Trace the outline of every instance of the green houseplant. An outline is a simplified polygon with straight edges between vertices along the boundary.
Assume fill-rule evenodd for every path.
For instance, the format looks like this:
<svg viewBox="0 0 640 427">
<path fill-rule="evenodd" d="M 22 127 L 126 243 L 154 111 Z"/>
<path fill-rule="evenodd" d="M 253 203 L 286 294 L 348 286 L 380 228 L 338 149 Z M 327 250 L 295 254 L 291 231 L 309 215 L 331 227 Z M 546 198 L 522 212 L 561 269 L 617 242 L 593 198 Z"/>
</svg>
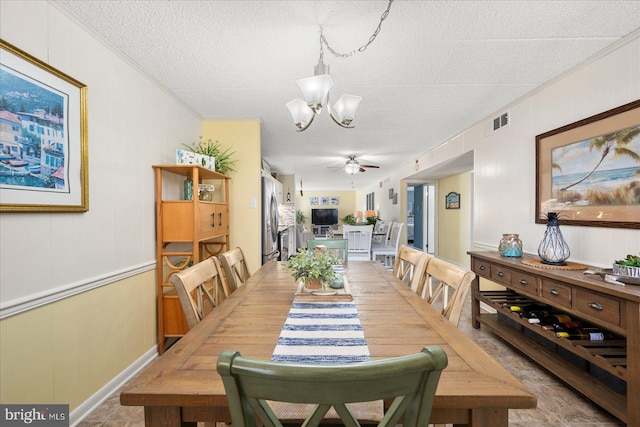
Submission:
<svg viewBox="0 0 640 427">
<path fill-rule="evenodd" d="M 353 214 L 349 214 L 340 219 L 342 222 L 347 225 L 356 225 L 357 222 L 355 217 Z"/>
<path fill-rule="evenodd" d="M 299 224 L 305 224 L 306 220 L 306 215 L 299 209 L 297 210 L 296 211 L 296 223 Z"/>
<path fill-rule="evenodd" d="M 613 273 L 620 275 L 636 277 L 640 277 L 640 256 L 628 254 L 625 259 L 618 260 L 617 259 L 613 265 Z"/>
<path fill-rule="evenodd" d="M 307 288 L 311 289 L 321 287 L 322 285 L 334 283 L 338 278 L 333 266 L 340 264 L 338 258 L 331 253 L 327 252 L 317 252 L 307 249 L 299 249 L 298 253 L 285 262 L 285 266 L 291 273 L 296 282 L 302 280 Z"/>
<path fill-rule="evenodd" d="M 222 150 L 218 141 L 213 141 L 210 139 L 204 141 L 201 136 L 198 143 L 192 143 L 191 145 L 183 144 L 187 149 L 195 153 L 213 157 L 215 161 L 215 171 L 227 176 L 231 172 L 235 172 L 235 165 L 238 159 L 232 159 L 232 157 L 235 153 L 235 151 L 230 151 L 230 148 Z"/>
</svg>

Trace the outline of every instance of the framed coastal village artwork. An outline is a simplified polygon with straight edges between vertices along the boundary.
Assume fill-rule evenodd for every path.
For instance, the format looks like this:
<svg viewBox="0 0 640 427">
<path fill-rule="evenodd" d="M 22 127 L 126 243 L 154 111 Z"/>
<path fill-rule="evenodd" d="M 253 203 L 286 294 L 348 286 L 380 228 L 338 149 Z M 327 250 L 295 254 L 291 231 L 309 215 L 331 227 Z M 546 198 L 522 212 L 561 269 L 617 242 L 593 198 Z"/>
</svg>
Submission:
<svg viewBox="0 0 640 427">
<path fill-rule="evenodd" d="M 536 136 L 536 223 L 546 223 L 545 216 L 546 212 L 558 212 L 560 224 L 590 226 L 628 228 L 640 228 L 640 99 L 616 108 Z"/>
<path fill-rule="evenodd" d="M 88 210 L 87 89 L 85 85 L 5 41 L 0 38 L 0 212 L 83 212 Z"/>
</svg>

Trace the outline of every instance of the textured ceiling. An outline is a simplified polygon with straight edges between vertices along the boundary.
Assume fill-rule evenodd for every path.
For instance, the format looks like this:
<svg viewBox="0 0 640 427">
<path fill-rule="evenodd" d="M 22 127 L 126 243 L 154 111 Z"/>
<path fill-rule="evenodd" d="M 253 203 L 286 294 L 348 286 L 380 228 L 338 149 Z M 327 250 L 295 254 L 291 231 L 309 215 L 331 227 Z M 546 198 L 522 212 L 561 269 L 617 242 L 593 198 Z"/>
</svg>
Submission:
<svg viewBox="0 0 640 427">
<path fill-rule="evenodd" d="M 395 1 L 376 40 L 364 51 L 345 59 L 335 57 L 325 49 L 324 62 L 330 65 L 335 85 L 330 94 L 334 102 L 343 92 L 363 96 L 352 129 L 339 128 L 324 111 L 305 132 L 296 132 L 285 103 L 301 95 L 294 80 L 312 75 L 319 56 L 319 26 L 332 47 L 339 52 L 348 53 L 367 43 L 387 5 L 387 1 L 192 1 L 62 0 L 56 1 L 200 115 L 208 119 L 261 119 L 262 157 L 280 174 L 299 174 L 305 190 L 347 190 L 383 180 L 389 173 L 462 131 L 640 27 L 640 1 Z M 337 170 L 352 153 L 363 163 L 381 166 L 353 176 Z"/>
</svg>

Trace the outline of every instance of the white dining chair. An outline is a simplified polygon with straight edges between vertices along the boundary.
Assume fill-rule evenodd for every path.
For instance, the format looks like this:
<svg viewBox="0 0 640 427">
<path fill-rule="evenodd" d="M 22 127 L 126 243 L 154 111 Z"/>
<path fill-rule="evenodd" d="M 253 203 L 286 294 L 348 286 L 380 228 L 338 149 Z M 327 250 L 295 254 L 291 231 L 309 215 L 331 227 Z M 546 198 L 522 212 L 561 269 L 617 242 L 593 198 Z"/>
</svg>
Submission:
<svg viewBox="0 0 640 427">
<path fill-rule="evenodd" d="M 377 260 L 377 257 L 383 257 L 383 262 L 387 268 L 393 268 L 399 245 L 401 232 L 404 223 L 400 222 L 395 222 L 392 226 L 389 239 L 389 243 L 382 245 L 372 244 L 372 260 Z"/>
<path fill-rule="evenodd" d="M 352 226 L 348 225 L 343 225 L 343 236 L 348 242 L 348 257 L 349 261 L 354 261 L 363 260 L 367 261 L 371 259 L 370 253 L 371 249 L 373 229 L 373 225 Z"/>
</svg>

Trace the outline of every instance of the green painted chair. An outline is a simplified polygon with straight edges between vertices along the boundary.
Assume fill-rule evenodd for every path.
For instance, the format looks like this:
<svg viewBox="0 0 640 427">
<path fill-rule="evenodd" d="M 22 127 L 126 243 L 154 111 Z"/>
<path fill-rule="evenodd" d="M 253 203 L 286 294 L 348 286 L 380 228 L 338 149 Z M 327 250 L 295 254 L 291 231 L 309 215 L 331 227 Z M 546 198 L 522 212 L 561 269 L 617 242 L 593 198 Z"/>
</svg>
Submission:
<svg viewBox="0 0 640 427">
<path fill-rule="evenodd" d="M 274 362 L 243 357 L 237 352 L 226 350 L 218 356 L 217 369 L 223 381 L 229 405 L 233 427 L 256 427 L 256 417 L 264 426 L 283 427 L 267 401 L 314 404 L 312 412 L 307 416 L 304 427 L 317 427 L 333 406 L 345 427 L 360 427 L 359 423 L 345 403 L 366 402 L 384 399 L 393 399 L 377 427 L 395 427 L 404 414 L 403 427 L 423 427 L 428 425 L 435 393 L 442 370 L 447 366 L 447 355 L 439 346 L 431 346 L 416 354 L 394 358 L 361 363 L 334 365 L 317 365 Z"/>
<path fill-rule="evenodd" d="M 310 250 L 314 250 L 316 246 L 321 245 L 326 246 L 328 251 L 336 256 L 340 260 L 344 262 L 348 261 L 348 243 L 347 239 L 313 239 L 307 241 L 307 248 Z"/>
</svg>

